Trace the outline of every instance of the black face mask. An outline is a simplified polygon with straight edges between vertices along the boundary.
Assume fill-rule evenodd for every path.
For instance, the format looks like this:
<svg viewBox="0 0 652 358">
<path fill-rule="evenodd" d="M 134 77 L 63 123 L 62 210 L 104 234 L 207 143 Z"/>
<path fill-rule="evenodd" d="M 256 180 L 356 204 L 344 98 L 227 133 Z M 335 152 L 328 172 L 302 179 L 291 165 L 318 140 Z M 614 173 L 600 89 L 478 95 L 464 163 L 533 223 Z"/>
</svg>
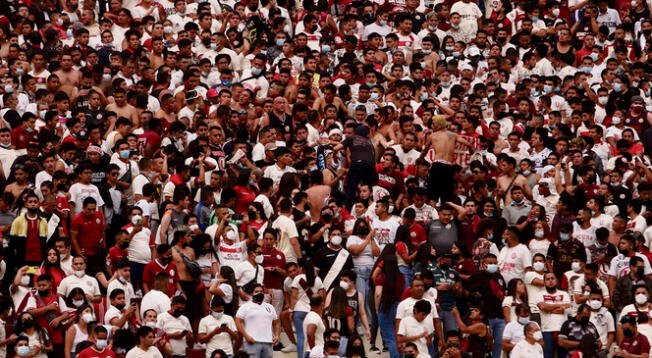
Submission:
<svg viewBox="0 0 652 358">
<path fill-rule="evenodd" d="M 257 303 L 262 303 L 262 302 L 264 298 L 264 293 L 257 293 L 252 296 L 253 301 Z"/>
<path fill-rule="evenodd" d="M 449 269 L 450 268 L 450 264 L 446 263 L 443 263 L 439 265 L 441 270 L 445 271 Z"/>
<path fill-rule="evenodd" d="M 35 323 L 33 319 L 28 319 L 23 321 L 23 326 L 26 328 L 30 328 L 34 327 Z"/>
<path fill-rule="evenodd" d="M 415 355 L 410 353 L 411 354 L 405 354 L 404 357 L 407 358 L 415 358 Z"/>
<path fill-rule="evenodd" d="M 170 257 L 161 257 L 160 261 L 165 264 L 169 264 L 172 260 L 172 258 Z"/>
<path fill-rule="evenodd" d="M 642 278 L 644 277 L 644 273 L 645 271 L 644 267 L 639 267 L 636 269 L 636 273 L 637 277 Z"/>
<path fill-rule="evenodd" d="M 38 292 L 39 296 L 46 297 L 48 297 L 51 291 L 49 290 L 38 290 Z"/>
<path fill-rule="evenodd" d="M 546 287 L 548 286 L 545 287 L 547 292 L 550 293 L 554 293 L 556 291 L 556 287 Z"/>
<path fill-rule="evenodd" d="M 330 222 L 332 219 L 334 217 L 330 214 L 323 214 L 322 217 L 325 222 Z"/>
<path fill-rule="evenodd" d="M 174 316 L 176 318 L 182 315 L 183 311 L 181 310 L 175 309 L 174 311 L 173 309 L 172 316 Z"/>
<path fill-rule="evenodd" d="M 369 230 L 368 227 L 364 226 L 362 226 L 357 229 L 359 230 L 357 230 L 360 235 L 364 235 L 365 236 L 369 234 Z"/>
<path fill-rule="evenodd" d="M 652 34 L 652 30 L 650 29 L 645 29 L 647 30 L 642 30 L 642 33 L 646 36 L 650 36 Z"/>
<path fill-rule="evenodd" d="M 579 321 L 580 324 L 584 326 L 587 326 L 589 322 L 589 317 L 582 317 Z"/>
<path fill-rule="evenodd" d="M 623 329 L 623 333 L 626 337 L 630 338 L 634 337 L 634 332 L 630 329 Z"/>
<path fill-rule="evenodd" d="M 117 305 L 113 305 L 119 310 L 120 310 L 124 309 L 126 305 L 124 304 L 115 304 Z"/>
<path fill-rule="evenodd" d="M 629 254 L 629 250 L 628 249 L 624 249 L 619 251 L 625 256 L 627 256 Z"/>
<path fill-rule="evenodd" d="M 38 208 L 27 208 L 28 213 L 33 215 L 37 213 L 38 212 Z"/>
<path fill-rule="evenodd" d="M 123 243 L 119 244 L 119 246 L 121 249 L 125 249 L 129 247 L 129 242 L 125 242 L 127 243 Z"/>
<path fill-rule="evenodd" d="M 202 41 L 203 45 L 207 47 L 209 47 L 211 42 L 211 39 L 209 38 L 203 38 Z"/>
<path fill-rule="evenodd" d="M 249 210 L 248 212 L 248 216 L 250 220 L 255 219 L 256 217 L 256 211 L 252 210 Z"/>
</svg>

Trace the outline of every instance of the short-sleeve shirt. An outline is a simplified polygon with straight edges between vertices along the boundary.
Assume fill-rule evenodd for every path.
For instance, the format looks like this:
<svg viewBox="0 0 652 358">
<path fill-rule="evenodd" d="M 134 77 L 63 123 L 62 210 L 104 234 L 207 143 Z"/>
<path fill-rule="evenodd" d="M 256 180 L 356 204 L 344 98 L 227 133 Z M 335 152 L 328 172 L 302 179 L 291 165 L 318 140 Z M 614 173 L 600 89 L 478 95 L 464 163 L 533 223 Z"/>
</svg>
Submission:
<svg viewBox="0 0 652 358">
<path fill-rule="evenodd" d="M 323 345 L 324 343 L 323 334 L 325 330 L 325 326 L 322 319 L 320 315 L 313 311 L 310 311 L 305 317 L 303 322 L 303 326 L 304 334 L 308 335 L 307 334 L 309 325 L 316 325 L 315 338 L 315 345 Z M 309 353 L 311 349 L 307 343 L 306 339 L 305 350 Z"/>
<path fill-rule="evenodd" d="M 548 313 L 541 311 L 541 328 L 542 332 L 558 332 L 561 328 L 567 318 L 566 312 L 560 314 L 556 313 Z M 546 291 L 541 291 L 537 297 L 535 297 L 535 302 L 542 302 L 550 304 L 559 304 L 564 303 L 571 304 L 571 299 L 567 292 L 558 289 L 553 293 L 549 293 Z"/>
<path fill-rule="evenodd" d="M 435 286 L 440 286 L 438 285 L 445 284 L 452 285 L 460 281 L 459 274 L 453 269 L 449 268 L 448 270 L 444 271 L 437 266 L 433 270 Z M 456 306 L 454 294 L 453 290 L 446 290 L 438 292 L 441 310 L 445 311 L 449 311 Z"/>
<path fill-rule="evenodd" d="M 101 238 L 103 233 L 103 225 L 104 221 L 103 217 L 99 211 L 96 211 L 92 217 L 88 218 L 82 213 L 76 215 L 71 222 L 71 230 L 78 232 L 77 240 L 83 255 L 94 255 L 98 253 L 101 246 L 101 241 L 97 238 Z"/>
<path fill-rule="evenodd" d="M 179 280 L 177 271 L 174 262 L 171 262 L 164 267 L 155 259 L 146 265 L 143 274 L 143 281 L 148 283 L 150 287 L 154 287 L 154 281 L 155 277 L 159 272 L 163 272 L 167 274 L 169 278 L 168 292 L 167 293 L 169 297 L 172 297 L 176 291 L 176 285 L 175 283 Z"/>
<path fill-rule="evenodd" d="M 174 317 L 168 312 L 164 312 L 158 316 L 157 323 L 157 327 L 162 330 L 167 334 L 185 331 L 192 332 L 192 328 L 188 319 L 188 318 L 182 315 L 178 317 Z M 177 339 L 169 339 L 173 351 L 173 355 L 181 355 L 185 356 L 187 345 L 185 336 Z"/>
<path fill-rule="evenodd" d="M 242 319 L 244 328 L 249 335 L 257 342 L 264 343 L 273 343 L 273 333 L 271 328 L 274 321 L 278 319 L 276 311 L 272 305 L 264 302 L 258 304 L 251 301 L 248 301 L 239 308 L 236 314 L 236 318 Z"/>
<path fill-rule="evenodd" d="M 498 258 L 498 264 L 500 268 L 500 271 L 505 281 L 508 282 L 515 278 L 524 279 L 525 268 L 532 266 L 531 253 L 525 244 L 519 244 L 513 247 L 503 247 Z"/>
<path fill-rule="evenodd" d="M 434 328 L 433 321 L 427 318 L 420 322 L 415 319 L 414 316 L 411 315 L 401 320 L 397 333 L 399 335 L 406 337 L 411 337 L 419 335 L 427 331 L 429 335 L 434 332 Z M 416 344 L 419 352 L 428 352 L 427 340 L 424 336 L 412 342 Z"/>
<path fill-rule="evenodd" d="M 89 347 L 76 354 L 76 358 L 116 358 L 115 354 L 111 349 L 107 348 L 100 352 L 96 351 L 93 346 Z"/>
<path fill-rule="evenodd" d="M 63 297 L 67 297 L 72 290 L 77 287 L 81 288 L 85 294 L 92 296 L 96 296 L 101 294 L 98 284 L 96 279 L 88 275 L 84 275 L 84 276 L 80 278 L 74 275 L 70 275 L 63 279 L 59 285 L 57 289 L 58 293 Z"/>
<path fill-rule="evenodd" d="M 233 331 L 238 331 L 234 320 L 232 317 L 225 314 L 219 319 L 217 319 L 211 315 L 206 316 L 200 320 L 198 328 L 198 334 L 207 334 L 211 332 L 216 328 L 225 324 Z M 206 358 L 210 358 L 212 352 L 218 349 L 222 349 L 228 355 L 233 355 L 233 346 L 229 332 L 222 332 L 213 336 L 207 344 L 206 351 Z"/>
<path fill-rule="evenodd" d="M 622 350 L 626 351 L 631 354 L 639 355 L 643 353 L 649 354 L 650 349 L 650 345 L 648 340 L 646 336 L 642 334 L 638 334 L 637 336 L 630 338 L 625 336 L 619 346 Z"/>
<path fill-rule="evenodd" d="M 350 150 L 351 156 L 350 160 L 353 163 L 360 161 L 366 162 L 371 164 L 375 163 L 375 154 L 374 148 L 372 143 L 369 139 L 359 136 L 351 136 L 344 139 L 342 145 Z"/>
</svg>

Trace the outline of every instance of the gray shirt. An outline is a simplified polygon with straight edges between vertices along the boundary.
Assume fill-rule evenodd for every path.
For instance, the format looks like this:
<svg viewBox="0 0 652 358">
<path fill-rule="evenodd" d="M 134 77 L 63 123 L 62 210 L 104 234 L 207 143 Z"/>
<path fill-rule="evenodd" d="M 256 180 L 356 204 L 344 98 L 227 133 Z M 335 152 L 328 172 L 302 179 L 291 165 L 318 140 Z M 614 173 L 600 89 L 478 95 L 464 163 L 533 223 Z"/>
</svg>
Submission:
<svg viewBox="0 0 652 358">
<path fill-rule="evenodd" d="M 520 217 L 527 216 L 532 207 L 528 202 L 523 205 L 517 206 L 512 203 L 510 205 L 503 209 L 502 216 L 507 222 L 507 225 L 510 226 L 515 225 Z"/>
<path fill-rule="evenodd" d="M 359 136 L 355 135 L 346 138 L 342 143 L 344 147 L 349 149 L 351 154 L 351 159 L 350 157 L 352 163 L 359 161 L 367 162 L 373 165 L 375 164 L 375 155 L 374 148 L 372 143 L 369 139 Z"/>
<path fill-rule="evenodd" d="M 454 242 L 458 240 L 458 228 L 454 221 L 452 221 L 448 224 L 444 225 L 438 220 L 433 220 L 428 229 L 428 237 L 431 244 L 436 250 L 438 255 L 450 251 Z"/>
</svg>

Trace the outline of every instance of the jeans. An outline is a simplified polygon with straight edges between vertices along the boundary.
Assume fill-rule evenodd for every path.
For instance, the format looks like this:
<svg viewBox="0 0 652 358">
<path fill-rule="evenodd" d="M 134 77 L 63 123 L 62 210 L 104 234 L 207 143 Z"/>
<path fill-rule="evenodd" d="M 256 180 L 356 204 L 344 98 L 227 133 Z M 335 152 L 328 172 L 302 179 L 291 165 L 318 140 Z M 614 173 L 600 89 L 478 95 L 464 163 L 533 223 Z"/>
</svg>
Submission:
<svg viewBox="0 0 652 358">
<path fill-rule="evenodd" d="M 340 339 L 339 353 L 340 357 L 345 357 L 346 355 L 346 350 L 348 343 L 348 337 L 344 336 L 341 336 Z"/>
<path fill-rule="evenodd" d="M 567 350 L 557 345 L 557 340 L 556 336 L 558 332 L 543 332 L 544 350 L 544 358 L 555 358 L 555 349 L 557 353 L 557 358 L 566 358 L 568 354 Z"/>
<path fill-rule="evenodd" d="M 296 333 L 297 351 L 297 358 L 303 358 L 304 352 L 305 333 L 303 330 L 303 322 L 308 312 L 293 311 L 292 317 Z"/>
<path fill-rule="evenodd" d="M 251 344 L 245 341 L 243 345 L 243 349 L 249 356 L 249 358 L 271 358 L 273 354 L 273 348 L 271 343 L 264 343 L 258 342 Z M 298 358 L 303 358 L 302 356 Z"/>
<path fill-rule="evenodd" d="M 405 289 L 409 288 L 413 279 L 414 279 L 414 275 L 413 271 L 410 267 L 406 266 L 399 266 L 399 270 L 400 272 L 404 277 L 405 285 Z"/>
<path fill-rule="evenodd" d="M 398 302 L 396 302 L 391 304 L 391 306 L 387 312 L 383 312 L 383 308 L 382 303 L 378 315 L 378 322 L 380 331 L 391 358 L 400 358 L 401 356 L 398 352 L 396 340 L 395 324 Z"/>
<path fill-rule="evenodd" d="M 356 197 L 357 186 L 362 182 L 370 185 L 371 186 L 375 185 L 378 179 L 375 169 L 375 163 L 365 161 L 357 160 L 351 163 L 347 176 L 345 188 L 346 192 L 345 206 L 350 212 Z"/>
<path fill-rule="evenodd" d="M 502 350 L 502 344 L 503 332 L 505 328 L 505 323 L 504 319 L 498 318 L 490 318 L 489 323 L 494 342 L 499 342 L 496 344 L 494 344 L 493 351 L 493 357 L 500 357 Z"/>
<path fill-rule="evenodd" d="M 143 275 L 146 264 L 145 264 L 129 261 L 131 269 L 130 277 L 131 281 L 134 291 L 137 291 L 140 287 L 142 280 Z M 143 291 L 143 295 L 145 294 Z"/>
<path fill-rule="evenodd" d="M 439 314 L 441 320 L 443 325 L 443 329 L 445 333 L 451 330 L 455 330 L 455 331 L 459 330 L 456 319 L 455 318 L 452 314 L 451 311 L 446 311 L 442 310 Z"/>
<path fill-rule="evenodd" d="M 365 266 L 357 267 L 357 266 L 353 268 L 357 276 L 356 281 L 356 287 L 358 291 L 363 296 L 365 301 L 365 306 L 364 308 L 370 320 L 371 314 L 370 307 L 370 299 L 368 298 L 369 292 L 369 281 L 372 270 L 372 266 Z"/>
</svg>

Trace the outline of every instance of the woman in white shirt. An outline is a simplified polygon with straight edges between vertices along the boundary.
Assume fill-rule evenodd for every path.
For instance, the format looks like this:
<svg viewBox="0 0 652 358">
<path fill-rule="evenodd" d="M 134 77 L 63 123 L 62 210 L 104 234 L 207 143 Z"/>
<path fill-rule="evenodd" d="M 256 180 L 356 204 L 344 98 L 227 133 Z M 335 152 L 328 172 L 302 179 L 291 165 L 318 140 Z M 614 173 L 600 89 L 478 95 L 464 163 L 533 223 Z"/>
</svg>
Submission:
<svg viewBox="0 0 652 358">
<path fill-rule="evenodd" d="M 293 310 L 292 317 L 296 332 L 297 350 L 298 358 L 303 358 L 304 352 L 305 333 L 303 330 L 303 322 L 308 312 L 310 312 L 310 297 L 318 294 L 324 297 L 325 293 L 322 281 L 315 273 L 315 268 L 311 259 L 302 257 L 299 261 L 299 265 L 302 269 L 302 273 L 296 276 L 292 283 L 292 290 L 290 306 Z"/>
<path fill-rule="evenodd" d="M 228 315 L 235 315 L 239 305 L 239 290 L 235 276 L 234 270 L 228 266 L 222 266 L 220 269 L 220 274 L 218 278 L 213 281 L 209 289 L 210 294 L 222 297 L 225 303 L 225 313 Z"/>
<path fill-rule="evenodd" d="M 550 245 L 550 242 L 547 237 L 550 231 L 548 225 L 545 221 L 537 221 L 534 226 L 534 238 L 532 238 L 528 244 L 528 247 L 532 256 L 538 253 L 545 255 L 547 255 L 548 249 Z"/>
<path fill-rule="evenodd" d="M 65 358 L 75 357 L 77 344 L 88 339 L 88 335 L 87 324 L 92 321 L 96 321 L 95 317 L 90 306 L 86 304 L 82 304 L 77 310 L 76 322 L 67 329 L 65 337 L 65 351 L 64 349 Z"/>
<path fill-rule="evenodd" d="M 33 316 L 27 312 L 23 312 L 20 316 L 15 328 L 14 333 L 18 336 L 22 335 L 27 337 L 29 340 L 29 346 L 30 350 L 28 354 L 32 354 L 32 358 L 47 358 L 47 353 L 52 352 L 53 350 L 53 346 L 50 338 L 45 328 L 38 325 L 37 324 Z"/>
</svg>

